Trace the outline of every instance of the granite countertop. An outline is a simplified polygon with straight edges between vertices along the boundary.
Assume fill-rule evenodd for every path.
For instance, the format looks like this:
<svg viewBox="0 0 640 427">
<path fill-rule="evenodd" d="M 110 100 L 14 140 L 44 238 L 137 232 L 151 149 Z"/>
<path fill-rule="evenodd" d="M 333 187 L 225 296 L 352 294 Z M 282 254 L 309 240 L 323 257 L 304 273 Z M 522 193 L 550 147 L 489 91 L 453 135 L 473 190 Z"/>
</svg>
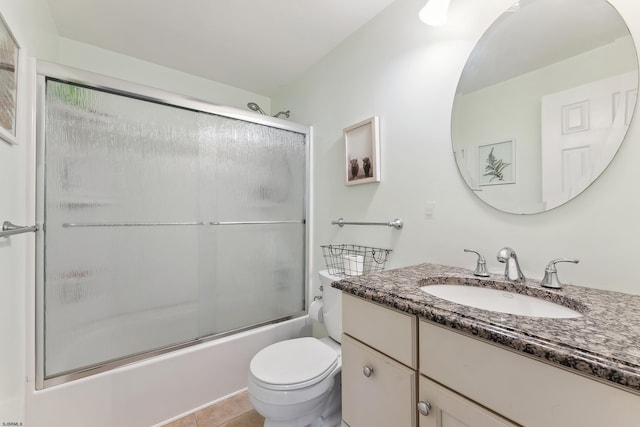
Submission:
<svg viewBox="0 0 640 427">
<path fill-rule="evenodd" d="M 487 278 L 474 277 L 471 270 L 432 264 L 422 264 L 363 276 L 355 276 L 335 282 L 331 285 L 346 292 L 451 328 L 457 331 L 507 348 L 577 372 L 640 395 L 640 295 L 633 295 L 566 284 L 560 291 L 542 288 L 536 280 L 528 280 L 522 284 L 514 284 L 506 281 L 502 275 L 493 275 Z M 428 294 L 420 290 L 421 286 L 443 282 L 451 284 L 467 284 L 507 290 L 543 298 L 570 307 L 582 313 L 583 317 L 563 319 L 528 317 L 488 311 L 454 303 Z"/>
</svg>

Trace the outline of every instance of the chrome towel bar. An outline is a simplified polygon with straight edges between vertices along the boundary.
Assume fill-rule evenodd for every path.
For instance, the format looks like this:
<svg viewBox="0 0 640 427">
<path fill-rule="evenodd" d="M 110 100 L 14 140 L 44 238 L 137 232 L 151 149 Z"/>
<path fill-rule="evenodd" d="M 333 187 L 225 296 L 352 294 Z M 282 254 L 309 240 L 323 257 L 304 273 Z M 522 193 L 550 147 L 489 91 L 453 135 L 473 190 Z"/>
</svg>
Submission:
<svg viewBox="0 0 640 427">
<path fill-rule="evenodd" d="M 330 223 L 333 225 L 337 225 L 342 228 L 345 225 L 367 225 L 386 226 L 393 227 L 398 230 L 403 228 L 403 222 L 401 219 L 397 218 L 391 221 L 387 222 L 350 222 L 352 221 L 347 222 L 342 217 L 337 220 Z"/>
<path fill-rule="evenodd" d="M 34 232 L 38 230 L 38 228 L 36 225 L 32 226 L 18 226 L 8 221 L 4 221 L 2 228 L 2 231 L 0 231 L 0 237 L 9 237 L 7 236 L 30 232 Z"/>
</svg>

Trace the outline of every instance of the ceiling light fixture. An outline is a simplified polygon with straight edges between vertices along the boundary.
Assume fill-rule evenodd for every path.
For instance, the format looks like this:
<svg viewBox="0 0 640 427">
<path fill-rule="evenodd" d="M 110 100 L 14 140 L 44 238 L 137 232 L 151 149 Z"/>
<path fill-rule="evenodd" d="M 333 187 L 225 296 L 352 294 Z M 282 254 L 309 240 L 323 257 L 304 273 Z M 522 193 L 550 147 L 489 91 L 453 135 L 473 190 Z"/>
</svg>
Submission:
<svg viewBox="0 0 640 427">
<path fill-rule="evenodd" d="M 428 0 L 426 4 L 419 13 L 419 17 L 421 21 L 428 25 L 433 26 L 442 26 L 446 24 L 449 4 L 451 0 Z"/>
</svg>

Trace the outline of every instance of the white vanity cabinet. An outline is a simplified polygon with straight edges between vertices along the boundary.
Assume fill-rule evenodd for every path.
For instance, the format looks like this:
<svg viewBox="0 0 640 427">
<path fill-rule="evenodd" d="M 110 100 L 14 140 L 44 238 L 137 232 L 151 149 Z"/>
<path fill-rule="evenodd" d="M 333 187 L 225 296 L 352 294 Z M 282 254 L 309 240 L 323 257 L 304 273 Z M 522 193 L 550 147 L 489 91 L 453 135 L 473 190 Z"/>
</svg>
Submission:
<svg viewBox="0 0 640 427">
<path fill-rule="evenodd" d="M 416 406 L 417 348 L 416 344 L 417 318 L 343 293 L 342 379 L 343 421 L 350 427 L 416 427 Z"/>
<path fill-rule="evenodd" d="M 640 427 L 640 399 L 638 395 L 486 342 L 458 333 L 453 330 L 351 295 L 343 293 L 342 390 L 344 424 L 350 427 L 502 427 L 508 426 L 547 427 L 606 427 Z"/>
</svg>

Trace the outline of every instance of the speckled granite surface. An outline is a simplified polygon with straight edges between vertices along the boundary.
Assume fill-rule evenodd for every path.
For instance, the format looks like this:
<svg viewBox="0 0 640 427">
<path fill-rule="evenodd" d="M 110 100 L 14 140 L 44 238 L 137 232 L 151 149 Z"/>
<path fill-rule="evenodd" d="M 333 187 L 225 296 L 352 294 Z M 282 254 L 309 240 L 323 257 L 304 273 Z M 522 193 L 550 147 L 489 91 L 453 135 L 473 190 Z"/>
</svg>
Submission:
<svg viewBox="0 0 640 427">
<path fill-rule="evenodd" d="M 346 292 L 420 317 L 433 322 L 450 327 L 459 332 L 476 337 L 575 371 L 635 393 L 640 395 L 640 296 L 570 285 L 566 285 L 560 290 L 551 290 L 540 287 L 539 281 L 529 280 L 524 284 L 515 285 L 505 280 L 502 275 L 493 275 L 487 278 L 476 278 L 470 270 L 433 264 L 421 264 L 369 275 L 344 279 L 331 285 Z M 566 319 L 534 318 L 487 311 L 453 303 L 430 295 L 420 290 L 421 286 L 443 282 L 451 284 L 468 284 L 508 290 L 544 298 L 572 308 L 582 313 L 583 317 Z"/>
</svg>

